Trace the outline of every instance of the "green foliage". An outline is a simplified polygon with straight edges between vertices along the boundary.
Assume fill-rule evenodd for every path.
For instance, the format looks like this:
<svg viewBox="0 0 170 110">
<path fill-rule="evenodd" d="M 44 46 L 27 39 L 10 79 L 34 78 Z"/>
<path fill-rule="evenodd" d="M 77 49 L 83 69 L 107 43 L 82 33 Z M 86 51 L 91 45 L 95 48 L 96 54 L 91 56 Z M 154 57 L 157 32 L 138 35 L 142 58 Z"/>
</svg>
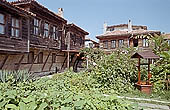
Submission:
<svg viewBox="0 0 170 110">
<path fill-rule="evenodd" d="M 104 54 L 103 54 L 102 50 L 98 49 L 99 50 L 93 49 L 85 49 L 83 51 L 86 57 L 88 57 L 89 63 L 90 61 L 89 66 L 92 71 L 91 73 L 94 79 L 100 84 L 101 88 L 111 88 L 118 92 L 116 93 L 126 92 L 132 90 L 133 86 L 131 85 L 135 82 L 136 82 L 137 77 L 136 76 L 136 68 L 135 64 L 136 64 L 135 60 L 131 59 L 132 54 L 134 51 L 134 49 L 119 50 L 114 52 L 113 53 L 108 55 Z M 94 53 L 98 53 L 99 54 L 94 54 Z"/>
<path fill-rule="evenodd" d="M 170 74 L 170 47 L 168 44 L 168 42 L 164 40 L 164 37 L 166 36 L 156 36 L 151 39 L 151 42 L 155 44 L 152 48 L 155 53 L 160 56 L 160 59 L 156 61 L 152 66 L 151 64 L 152 72 L 152 76 L 151 80 L 154 84 L 154 91 L 156 92 L 160 92 L 165 89 L 165 82 L 167 74 Z"/>
<path fill-rule="evenodd" d="M 164 51 L 160 53 L 160 55 L 161 59 L 156 62 L 156 64 L 152 65 L 152 72 L 153 76 L 152 78 L 152 82 L 154 82 L 155 88 L 153 88 L 157 91 L 161 91 L 159 90 L 165 89 L 165 83 L 166 77 L 169 73 L 170 75 L 170 51 Z"/>
<path fill-rule="evenodd" d="M 167 40 L 166 42 L 164 38 L 165 38 L 165 36 L 161 36 L 155 35 L 155 36 L 151 38 L 150 43 L 153 44 L 152 48 L 155 53 L 159 55 L 161 52 L 165 51 L 170 49 L 170 45 L 169 47 Z"/>
<path fill-rule="evenodd" d="M 33 82 L 21 82 L 14 85 L 11 85 L 9 82 L 5 83 L 0 83 L 0 110 L 8 109 L 19 110 L 109 110 L 107 109 L 114 110 L 133 110 L 134 108 L 128 103 L 124 101 L 117 98 L 117 95 L 113 94 L 111 94 L 105 95 L 98 87 L 96 82 L 95 79 L 93 79 L 91 75 L 85 72 L 75 73 L 71 71 L 67 71 L 66 73 L 60 74 L 55 75 L 52 79 L 46 78 L 42 78 Z"/>
</svg>

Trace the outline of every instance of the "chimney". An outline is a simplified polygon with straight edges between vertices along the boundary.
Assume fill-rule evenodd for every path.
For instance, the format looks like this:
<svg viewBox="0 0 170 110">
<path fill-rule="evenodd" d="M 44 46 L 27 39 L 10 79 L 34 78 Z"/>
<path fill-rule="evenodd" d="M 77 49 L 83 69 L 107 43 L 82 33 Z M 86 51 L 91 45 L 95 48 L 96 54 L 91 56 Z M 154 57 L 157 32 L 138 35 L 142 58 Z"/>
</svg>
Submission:
<svg viewBox="0 0 170 110">
<path fill-rule="evenodd" d="M 132 23 L 130 19 L 128 22 L 128 32 L 131 32 L 132 30 Z"/>
<path fill-rule="evenodd" d="M 108 23 L 104 22 L 103 27 L 103 33 L 105 34 L 107 30 L 107 24 Z"/>
<path fill-rule="evenodd" d="M 63 12 L 64 14 L 63 8 L 58 8 L 58 15 L 63 18 Z"/>
</svg>

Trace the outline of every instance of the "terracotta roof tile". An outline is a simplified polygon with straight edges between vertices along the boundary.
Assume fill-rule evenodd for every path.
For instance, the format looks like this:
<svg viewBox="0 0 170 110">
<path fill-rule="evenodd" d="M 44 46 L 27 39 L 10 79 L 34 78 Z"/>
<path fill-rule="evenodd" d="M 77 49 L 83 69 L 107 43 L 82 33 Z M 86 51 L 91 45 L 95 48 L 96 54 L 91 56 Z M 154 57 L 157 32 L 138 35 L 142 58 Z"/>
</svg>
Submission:
<svg viewBox="0 0 170 110">
<path fill-rule="evenodd" d="M 59 17 L 57 18 L 65 22 L 66 22 L 68 21 L 63 18 L 59 16 L 59 15 L 52 11 L 47 8 L 35 0 L 17 0 L 19 1 L 15 1 L 9 2 L 12 4 L 16 6 L 22 4 L 27 4 L 34 3 L 38 5 L 42 8 L 46 10 L 51 14 L 54 16 L 55 16 Z"/>
<path fill-rule="evenodd" d="M 5 0 L 0 0 L 0 2 L 2 2 L 7 5 L 10 6 L 10 7 L 15 9 L 22 13 L 29 15 L 32 15 L 33 17 L 34 14 L 26 10 L 14 5 L 9 2 Z"/>
<path fill-rule="evenodd" d="M 115 36 L 122 36 L 135 35 L 147 34 L 158 33 L 161 31 L 148 30 L 144 30 L 142 29 L 140 30 L 132 30 L 131 32 L 125 31 L 123 30 L 122 32 L 121 30 L 111 31 L 106 32 L 105 34 L 95 36 L 98 38 L 102 37 Z"/>
</svg>

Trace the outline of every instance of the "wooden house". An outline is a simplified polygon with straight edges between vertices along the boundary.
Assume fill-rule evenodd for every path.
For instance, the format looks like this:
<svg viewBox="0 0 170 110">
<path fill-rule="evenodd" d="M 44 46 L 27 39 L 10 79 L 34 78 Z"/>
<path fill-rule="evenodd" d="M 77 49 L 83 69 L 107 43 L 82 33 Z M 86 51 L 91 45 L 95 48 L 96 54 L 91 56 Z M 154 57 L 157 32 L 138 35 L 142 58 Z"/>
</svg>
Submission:
<svg viewBox="0 0 170 110">
<path fill-rule="evenodd" d="M 104 33 L 101 35 L 97 35 L 96 38 L 99 39 L 100 47 L 101 48 L 107 51 L 113 51 L 119 48 L 122 48 L 123 46 L 128 47 L 138 47 L 138 49 L 143 50 L 148 50 L 150 45 L 149 46 L 148 40 L 150 37 L 155 35 L 155 34 L 159 35 L 161 34 L 160 31 L 149 30 L 148 31 L 147 26 L 136 25 L 132 25 L 131 21 L 129 20 L 128 24 L 122 24 L 110 26 L 107 26 L 107 24 L 104 24 Z"/>
<path fill-rule="evenodd" d="M 12 5 L 6 1 L 2 0 L 0 0 L 0 69 L 3 69 L 16 70 L 19 68 L 20 68 L 21 61 L 23 58 L 23 56 L 24 54 L 29 52 L 29 19 L 31 15 L 32 17 L 31 13 L 19 8 L 20 7 L 14 7 L 16 6 Z"/>
<path fill-rule="evenodd" d="M 68 40 L 67 36 L 69 32 L 73 31 L 73 35 L 80 35 L 76 37 L 76 45 L 71 46 L 74 51 L 78 52 L 77 47 L 83 47 L 83 39 L 87 33 L 82 29 L 77 26 L 67 24 L 67 21 L 63 17 L 62 10 L 63 9 L 59 8 L 59 14 L 51 11 L 34 0 L 21 0 L 12 2 L 8 2 L 3 0 L 0 0 L 0 37 L 0 42 L 2 42 L 0 45 L 0 51 L 4 54 L 0 54 L 0 58 L 2 59 L 0 63 L 0 69 L 13 70 L 27 70 L 31 72 L 38 73 L 43 73 L 55 72 L 63 70 L 68 66 L 64 64 L 67 63 L 66 57 L 68 58 L 66 49 L 68 50 L 67 46 L 72 43 L 67 42 Z M 78 39 L 82 38 L 81 44 Z M 73 60 L 69 60 L 70 64 Z"/>
<path fill-rule="evenodd" d="M 67 62 L 65 58 L 65 60 L 64 64 L 66 61 L 67 68 L 72 67 L 73 67 L 74 71 L 77 71 L 77 68 L 80 67 L 81 67 L 82 59 L 81 60 L 82 55 L 77 54 L 79 53 L 79 50 L 83 49 L 85 46 L 85 36 L 89 34 L 89 33 L 84 30 L 78 26 L 72 23 L 70 24 L 68 24 L 66 30 L 66 42 L 65 42 L 66 44 L 64 49 L 66 49 L 61 51 L 66 52 L 67 52 Z"/>
</svg>

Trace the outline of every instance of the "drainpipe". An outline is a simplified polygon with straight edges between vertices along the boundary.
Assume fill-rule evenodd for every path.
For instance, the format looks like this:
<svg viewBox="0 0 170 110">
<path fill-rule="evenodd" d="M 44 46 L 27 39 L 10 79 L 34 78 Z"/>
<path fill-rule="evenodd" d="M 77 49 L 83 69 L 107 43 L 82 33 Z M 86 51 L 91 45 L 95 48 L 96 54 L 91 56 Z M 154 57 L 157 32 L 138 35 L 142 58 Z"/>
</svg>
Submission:
<svg viewBox="0 0 170 110">
<path fill-rule="evenodd" d="M 27 43 L 27 52 L 30 52 L 30 19 L 29 17 L 27 21 L 28 25 L 28 37 L 27 40 L 28 38 Z"/>
</svg>

